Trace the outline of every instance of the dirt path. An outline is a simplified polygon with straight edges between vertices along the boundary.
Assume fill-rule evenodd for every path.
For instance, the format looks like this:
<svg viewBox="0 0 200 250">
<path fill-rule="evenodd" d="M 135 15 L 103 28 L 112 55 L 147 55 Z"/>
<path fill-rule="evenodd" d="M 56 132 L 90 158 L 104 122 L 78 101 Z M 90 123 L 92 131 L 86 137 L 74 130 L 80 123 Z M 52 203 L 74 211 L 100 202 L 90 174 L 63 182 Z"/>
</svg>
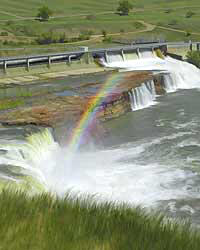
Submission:
<svg viewBox="0 0 200 250">
<path fill-rule="evenodd" d="M 140 30 L 134 31 L 124 32 L 123 35 L 130 34 L 136 34 L 145 32 L 152 31 L 154 30 L 156 26 L 152 24 L 144 22 L 143 20 L 138 20 L 136 21 L 144 25 L 145 26 L 146 26 L 145 28 Z M 99 41 L 101 41 L 103 39 L 103 35 L 95 35 L 91 36 L 91 39 L 77 42 L 69 43 L 66 44 L 74 44 L 78 43 L 78 44 L 87 42 L 96 41 L 94 40 Z M 119 32 L 117 33 L 109 33 L 106 35 L 111 36 L 116 36 L 121 35 L 123 34 Z"/>
<path fill-rule="evenodd" d="M 16 20 L 19 20 L 20 18 L 20 20 L 24 18 L 24 17 L 19 16 L 12 13 L 0 10 L 0 13 L 8 15 L 14 17 L 19 18 Z M 10 19 L 9 18 L 9 20 L 10 20 Z M 7 19 L 7 21 L 8 21 L 8 20 Z"/>
<path fill-rule="evenodd" d="M 178 29 L 166 27 L 164 26 L 155 26 L 158 28 L 166 30 L 173 31 L 181 33 L 186 33 L 186 31 Z M 200 32 L 190 32 L 190 34 L 196 35 L 200 35 Z"/>
</svg>

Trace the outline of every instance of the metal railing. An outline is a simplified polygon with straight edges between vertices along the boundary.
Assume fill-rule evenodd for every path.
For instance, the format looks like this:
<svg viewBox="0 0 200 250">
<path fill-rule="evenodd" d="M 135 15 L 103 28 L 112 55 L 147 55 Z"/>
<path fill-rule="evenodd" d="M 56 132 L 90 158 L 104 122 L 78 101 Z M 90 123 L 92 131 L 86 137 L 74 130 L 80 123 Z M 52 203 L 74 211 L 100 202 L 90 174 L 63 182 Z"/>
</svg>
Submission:
<svg viewBox="0 0 200 250">
<path fill-rule="evenodd" d="M 85 51 L 81 49 L 80 50 L 61 53 L 52 53 L 36 55 L 23 56 L 11 57 L 4 57 L 0 58 L 0 68 L 4 70 L 5 74 L 6 72 L 7 67 L 14 67 L 25 66 L 29 71 L 30 65 L 37 64 L 47 64 L 50 68 L 52 63 L 61 62 L 65 62 L 70 64 L 72 60 L 80 60 L 80 59 L 84 54 L 88 53 L 94 56 L 95 54 L 99 54 L 107 52 L 113 52 L 130 50 L 147 49 L 149 48 L 152 49 L 164 47 L 167 49 L 168 48 L 175 48 L 188 47 L 191 51 L 195 45 L 198 51 L 200 48 L 200 42 L 156 42 L 158 43 L 153 42 L 155 43 L 134 44 L 130 45 L 120 46 L 109 48 L 89 49 Z"/>
</svg>

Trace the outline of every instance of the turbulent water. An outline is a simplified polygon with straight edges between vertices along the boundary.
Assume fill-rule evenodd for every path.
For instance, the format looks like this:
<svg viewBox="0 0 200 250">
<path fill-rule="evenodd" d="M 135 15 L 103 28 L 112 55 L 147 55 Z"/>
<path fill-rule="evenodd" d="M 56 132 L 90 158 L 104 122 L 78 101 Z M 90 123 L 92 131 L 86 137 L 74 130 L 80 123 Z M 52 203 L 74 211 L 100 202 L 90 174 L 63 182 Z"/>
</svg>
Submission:
<svg viewBox="0 0 200 250">
<path fill-rule="evenodd" d="M 186 63 L 178 62 L 168 58 L 167 70 L 165 86 L 170 93 L 164 96 L 156 97 L 153 81 L 145 83 L 138 89 L 128 94 L 133 100 L 132 104 L 138 105 L 135 112 L 135 106 L 132 107 L 134 111 L 105 124 L 109 132 L 108 136 L 102 140 L 103 149 L 94 148 L 86 152 L 70 153 L 67 147 L 60 147 L 49 130 L 45 130 L 31 136 L 26 140 L 21 137 L 17 138 L 11 133 L 8 139 L 5 135 L 8 131 L 0 131 L 0 153 L 0 180 L 18 183 L 23 183 L 26 179 L 25 177 L 30 176 L 41 184 L 44 189 L 63 194 L 68 190 L 84 193 L 95 194 L 98 199 L 105 199 L 129 202 L 133 204 L 156 208 L 166 212 L 170 216 L 174 217 L 189 218 L 195 223 L 200 225 L 200 114 L 199 110 L 200 90 L 196 87 L 200 87 L 200 74 L 198 69 Z M 142 109 L 141 103 L 144 107 L 154 103 L 155 97 L 158 104 L 151 106 L 147 109 Z M 169 71 L 172 64 L 176 65 Z"/>
</svg>

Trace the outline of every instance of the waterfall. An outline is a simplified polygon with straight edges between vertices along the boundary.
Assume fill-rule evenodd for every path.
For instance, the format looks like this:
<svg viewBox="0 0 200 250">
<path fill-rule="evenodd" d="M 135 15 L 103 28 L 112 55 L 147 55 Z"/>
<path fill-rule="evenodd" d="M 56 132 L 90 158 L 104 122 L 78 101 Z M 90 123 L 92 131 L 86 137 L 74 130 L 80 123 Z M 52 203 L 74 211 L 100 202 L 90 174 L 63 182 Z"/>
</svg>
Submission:
<svg viewBox="0 0 200 250">
<path fill-rule="evenodd" d="M 174 78 L 173 80 L 173 75 L 171 74 L 167 74 L 163 75 L 163 80 L 164 88 L 167 93 L 174 92 L 178 89 L 178 86 L 176 81 L 175 80 Z"/>
<path fill-rule="evenodd" d="M 116 54 L 108 53 L 107 56 L 108 63 L 118 62 L 122 62 L 123 60 L 122 55 L 120 54 Z"/>
<path fill-rule="evenodd" d="M 156 98 L 155 86 L 153 80 L 143 83 L 140 87 L 133 88 L 131 91 L 128 92 L 130 100 L 131 108 L 133 111 L 145 108 L 151 106 L 149 105 L 153 105 Z"/>
<path fill-rule="evenodd" d="M 56 164 L 55 159 L 58 158 L 62 161 L 60 147 L 57 142 L 55 142 L 53 137 L 49 129 L 45 129 L 39 133 L 33 134 L 29 136 L 26 140 L 19 143 L 16 143 L 12 141 L 8 142 L 0 141 L 0 150 L 5 153 L 0 157 L 0 165 L 13 166 L 18 166 L 21 172 L 25 174 L 25 176 L 33 177 L 34 180 L 38 181 L 38 183 L 42 184 L 44 188 L 50 189 L 53 184 L 52 175 L 52 171 L 56 171 Z M 17 181 L 24 182 L 24 179 L 20 180 L 16 179 L 14 180 Z"/>
<path fill-rule="evenodd" d="M 150 58 L 155 57 L 154 53 L 153 53 L 152 49 L 140 49 L 139 52 L 140 57 L 143 58 Z"/>
</svg>

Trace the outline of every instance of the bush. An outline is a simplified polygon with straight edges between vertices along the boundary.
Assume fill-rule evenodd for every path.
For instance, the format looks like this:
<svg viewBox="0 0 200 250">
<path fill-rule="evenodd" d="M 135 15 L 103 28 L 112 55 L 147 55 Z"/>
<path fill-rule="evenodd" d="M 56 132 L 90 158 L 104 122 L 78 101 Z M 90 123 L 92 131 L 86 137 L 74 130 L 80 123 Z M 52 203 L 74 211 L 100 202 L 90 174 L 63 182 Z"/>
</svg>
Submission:
<svg viewBox="0 0 200 250">
<path fill-rule="evenodd" d="M 191 11 L 189 11 L 187 12 L 185 17 L 188 18 L 192 17 L 195 13 Z"/>
<path fill-rule="evenodd" d="M 87 15 L 86 18 L 88 20 L 95 20 L 96 18 L 96 16 L 94 15 Z"/>
<path fill-rule="evenodd" d="M 161 22 L 157 22 L 157 26 L 163 26 L 165 25 Z"/>
<path fill-rule="evenodd" d="M 105 38 L 104 36 L 103 42 L 110 43 L 112 43 L 112 39 L 113 40 L 111 36 L 106 36 Z"/>
<path fill-rule="evenodd" d="M 3 32 L 0 33 L 1 36 L 8 36 L 8 32 L 3 31 Z"/>
<path fill-rule="evenodd" d="M 128 15 L 130 10 L 134 7 L 133 6 L 128 0 L 120 0 L 119 3 L 119 7 L 118 5 L 117 11 L 118 11 L 120 15 Z"/>
<path fill-rule="evenodd" d="M 49 44 L 53 43 L 53 33 L 51 32 L 46 32 L 48 33 L 43 33 L 41 36 L 36 39 L 37 43 L 42 45 L 45 44 Z"/>
<path fill-rule="evenodd" d="M 144 28 L 143 27 L 143 25 L 141 23 L 137 22 L 135 22 L 134 25 L 136 29 Z"/>
<path fill-rule="evenodd" d="M 64 43 L 66 40 L 66 35 L 67 34 L 64 33 L 60 34 L 58 39 L 59 43 Z"/>
<path fill-rule="evenodd" d="M 185 36 L 187 37 L 191 36 L 191 33 L 188 31 L 186 31 Z"/>
<path fill-rule="evenodd" d="M 107 36 L 107 31 L 106 30 L 102 30 L 102 34 L 104 38 Z"/>
<path fill-rule="evenodd" d="M 189 51 L 186 56 L 188 62 L 191 63 L 200 68 L 200 51 Z"/>
<path fill-rule="evenodd" d="M 65 33 L 60 33 L 62 34 L 50 32 L 44 33 L 35 40 L 36 43 L 42 45 L 56 43 L 71 43 L 85 40 L 89 40 L 90 38 L 91 31 L 86 31 L 88 32 L 83 32 L 77 37 L 75 37 L 67 38 Z"/>
<path fill-rule="evenodd" d="M 8 45 L 9 44 L 8 40 L 4 40 L 3 43 L 3 45 Z"/>
<path fill-rule="evenodd" d="M 168 25 L 173 26 L 177 25 L 178 21 L 174 19 L 172 20 L 168 23 Z"/>
<path fill-rule="evenodd" d="M 167 9 L 163 12 L 167 14 L 168 14 L 172 12 L 172 9 Z"/>
<path fill-rule="evenodd" d="M 44 6 L 38 9 L 38 11 L 37 18 L 41 21 L 47 21 L 49 18 L 53 13 L 47 6 Z"/>
</svg>

